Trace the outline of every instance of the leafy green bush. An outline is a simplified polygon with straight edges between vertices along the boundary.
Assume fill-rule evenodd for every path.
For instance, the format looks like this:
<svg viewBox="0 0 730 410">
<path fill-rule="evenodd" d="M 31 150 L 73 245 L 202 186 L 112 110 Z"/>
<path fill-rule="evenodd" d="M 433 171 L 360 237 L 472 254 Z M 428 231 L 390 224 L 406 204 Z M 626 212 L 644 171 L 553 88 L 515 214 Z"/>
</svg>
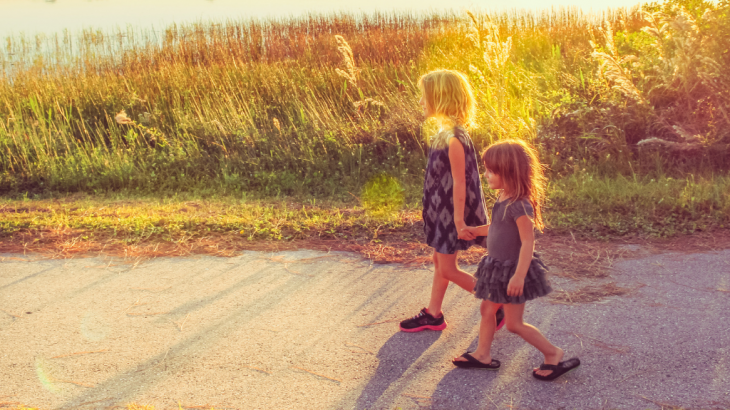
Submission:
<svg viewBox="0 0 730 410">
<path fill-rule="evenodd" d="M 361 199 L 364 209 L 374 215 L 387 215 L 402 209 L 405 203 L 404 189 L 397 179 L 386 174 L 381 174 L 375 176 L 365 184 L 361 195 Z"/>
</svg>

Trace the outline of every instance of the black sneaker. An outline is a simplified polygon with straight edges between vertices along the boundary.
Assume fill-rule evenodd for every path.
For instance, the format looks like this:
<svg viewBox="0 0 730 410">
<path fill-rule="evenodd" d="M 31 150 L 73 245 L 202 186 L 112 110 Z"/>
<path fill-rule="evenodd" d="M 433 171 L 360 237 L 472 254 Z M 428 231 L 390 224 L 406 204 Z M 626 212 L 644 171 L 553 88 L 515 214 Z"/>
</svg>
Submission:
<svg viewBox="0 0 730 410">
<path fill-rule="evenodd" d="M 500 307 L 496 313 L 496 325 L 495 332 L 503 327 L 505 323 L 504 318 L 504 310 L 502 306 L 500 306 Z"/>
<path fill-rule="evenodd" d="M 443 313 L 439 319 L 428 313 L 427 308 L 423 308 L 418 314 L 412 318 L 405 320 L 400 323 L 400 330 L 406 332 L 417 332 L 425 330 L 434 330 L 439 331 L 444 330 L 447 326 Z"/>
</svg>

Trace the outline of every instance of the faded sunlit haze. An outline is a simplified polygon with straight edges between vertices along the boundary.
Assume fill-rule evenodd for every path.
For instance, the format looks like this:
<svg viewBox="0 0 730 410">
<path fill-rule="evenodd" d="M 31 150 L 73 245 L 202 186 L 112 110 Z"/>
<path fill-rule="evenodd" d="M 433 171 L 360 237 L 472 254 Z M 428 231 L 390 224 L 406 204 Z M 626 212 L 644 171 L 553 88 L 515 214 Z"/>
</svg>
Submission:
<svg viewBox="0 0 730 410">
<path fill-rule="evenodd" d="M 355 0 L 347 2 L 332 0 L 298 1 L 290 0 L 255 1 L 217 0 L 208 1 L 202 0 L 129 0 L 125 1 L 117 0 L 1 0 L 0 7 L 0 37 L 21 33 L 34 34 L 39 32 L 52 33 L 67 29 L 73 32 L 86 28 L 99 28 L 106 29 L 131 25 L 140 28 L 154 26 L 158 28 L 171 23 L 180 23 L 204 20 L 220 20 L 246 18 L 287 17 L 310 13 L 396 11 L 410 11 L 423 12 L 450 9 L 458 11 L 466 9 L 486 10 L 527 9 L 535 10 L 556 7 L 578 7 L 585 11 L 600 11 L 614 7 L 630 7 L 638 4 L 638 0 L 515 0 L 507 2 L 492 0 L 404 0 L 400 1 L 382 0 Z"/>
</svg>

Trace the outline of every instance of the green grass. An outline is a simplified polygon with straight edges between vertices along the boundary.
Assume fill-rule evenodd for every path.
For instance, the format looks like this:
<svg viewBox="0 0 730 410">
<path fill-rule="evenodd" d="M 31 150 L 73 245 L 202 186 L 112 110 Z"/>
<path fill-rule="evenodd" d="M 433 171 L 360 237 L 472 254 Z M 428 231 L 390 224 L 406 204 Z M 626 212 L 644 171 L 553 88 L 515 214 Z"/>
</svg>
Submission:
<svg viewBox="0 0 730 410">
<path fill-rule="evenodd" d="M 664 237 L 730 227 L 730 176 L 720 176 L 705 178 L 695 178 L 691 176 L 681 179 L 666 177 L 655 178 L 599 177 L 587 174 L 577 173 L 568 177 L 552 182 L 550 186 L 550 206 L 546 213 L 550 229 L 559 232 L 575 232 L 595 237 L 637 235 Z"/>
<path fill-rule="evenodd" d="M 401 207 L 393 208 L 394 201 L 403 201 L 402 190 L 390 188 L 379 191 L 370 188 L 370 199 L 363 203 L 354 199 L 347 201 L 324 201 L 313 198 L 243 199 L 226 196 L 201 198 L 188 195 L 167 198 L 131 196 L 125 193 L 102 196 L 80 196 L 38 199 L 0 199 L 0 238 L 6 241 L 26 235 L 25 242 L 39 241 L 45 235 L 68 231 L 78 241 L 111 241 L 124 244 L 177 243 L 203 238 L 224 237 L 241 242 L 311 240 L 334 240 L 356 242 L 377 242 L 384 240 L 421 242 L 420 204 L 412 200 Z M 611 178 L 582 174 L 575 174 L 568 177 L 552 181 L 549 188 L 549 203 L 545 213 L 548 233 L 569 233 L 597 238 L 631 235 L 649 237 L 664 237 L 725 228 L 730 225 L 730 177 L 719 176 L 708 179 L 640 178 Z M 491 192 L 487 192 L 490 207 L 494 199 Z"/>
<path fill-rule="evenodd" d="M 417 212 L 408 210 L 379 215 L 374 215 L 352 204 L 317 203 L 313 201 L 305 204 L 280 199 L 275 201 L 244 201 L 226 197 L 197 200 L 134 198 L 85 197 L 71 200 L 8 200 L 0 201 L 0 208 L 4 217 L 0 223 L 4 235 L 25 231 L 67 228 L 87 233 L 89 239 L 93 239 L 94 235 L 107 235 L 131 242 L 154 239 L 164 241 L 174 241 L 184 237 L 199 237 L 209 235 L 235 233 L 242 241 L 306 239 L 314 237 L 324 239 L 353 239 L 372 236 L 377 227 L 388 231 L 400 229 L 413 221 Z"/>
</svg>

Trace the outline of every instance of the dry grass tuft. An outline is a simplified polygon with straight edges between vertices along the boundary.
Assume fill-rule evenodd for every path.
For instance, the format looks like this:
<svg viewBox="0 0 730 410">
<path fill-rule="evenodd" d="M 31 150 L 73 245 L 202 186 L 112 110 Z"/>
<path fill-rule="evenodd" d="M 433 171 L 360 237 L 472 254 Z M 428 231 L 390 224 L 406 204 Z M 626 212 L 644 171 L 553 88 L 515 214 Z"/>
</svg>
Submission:
<svg viewBox="0 0 730 410">
<path fill-rule="evenodd" d="M 390 319 L 382 321 L 375 322 L 359 325 L 356 326 L 358 327 L 366 327 L 383 324 L 397 322 L 403 319 L 394 318 L 396 319 Z"/>
<path fill-rule="evenodd" d="M 361 346 L 354 344 L 345 342 L 345 346 L 353 348 L 357 348 L 361 350 L 359 351 L 351 350 L 351 352 L 356 353 L 364 353 L 368 354 L 375 355 L 375 353 Z"/>
<path fill-rule="evenodd" d="M 190 314 L 191 313 L 188 313 L 183 320 L 178 323 L 173 321 L 173 322 L 178 328 L 180 332 L 182 332 L 185 324 Z"/>
<path fill-rule="evenodd" d="M 50 358 L 52 359 L 56 359 L 80 355 L 98 353 L 102 353 L 110 351 L 107 349 L 100 349 L 102 350 L 89 351 L 75 352 L 67 354 L 59 355 Z"/>
<path fill-rule="evenodd" d="M 631 289 L 619 286 L 614 282 L 597 285 L 588 285 L 573 291 L 557 291 L 550 297 L 554 302 L 561 303 L 568 303 L 572 304 L 577 303 L 590 303 L 599 301 L 612 296 L 621 296 L 629 293 Z"/>
<path fill-rule="evenodd" d="M 601 241 L 577 239 L 572 233 L 568 235 L 545 235 L 538 240 L 538 252 L 547 255 L 544 259 L 550 268 L 551 274 L 572 279 L 595 279 L 607 277 L 615 262 L 634 253 L 623 247 L 621 243 L 609 243 Z"/>
<path fill-rule="evenodd" d="M 184 409 L 214 409 L 214 407 L 215 406 L 206 404 L 207 405 L 189 405 L 179 404 L 179 408 Z"/>
<path fill-rule="evenodd" d="M 155 410 L 154 407 L 155 406 L 148 405 L 130 404 L 127 406 L 127 410 Z"/>
<path fill-rule="evenodd" d="M 309 373 L 318 377 L 322 378 L 338 383 L 338 384 L 342 382 L 342 380 L 334 378 L 309 370 L 308 369 L 296 366 L 291 366 L 292 369 L 295 369 L 303 371 Z"/>
<path fill-rule="evenodd" d="M 577 337 L 581 342 L 581 347 L 583 347 L 583 343 L 582 339 L 585 338 L 589 340 L 592 345 L 613 353 L 620 354 L 626 354 L 630 352 L 631 348 L 627 346 L 612 343 L 608 343 L 598 339 L 580 334 L 574 333 L 573 335 Z"/>
<path fill-rule="evenodd" d="M 165 315 L 169 313 L 170 312 L 147 312 L 133 313 L 127 312 L 126 315 L 129 316 L 150 316 Z"/>
<path fill-rule="evenodd" d="M 662 410 L 687 410 L 687 408 L 682 406 L 669 403 L 651 399 L 643 395 L 635 395 L 633 396 L 654 404 Z"/>
</svg>

